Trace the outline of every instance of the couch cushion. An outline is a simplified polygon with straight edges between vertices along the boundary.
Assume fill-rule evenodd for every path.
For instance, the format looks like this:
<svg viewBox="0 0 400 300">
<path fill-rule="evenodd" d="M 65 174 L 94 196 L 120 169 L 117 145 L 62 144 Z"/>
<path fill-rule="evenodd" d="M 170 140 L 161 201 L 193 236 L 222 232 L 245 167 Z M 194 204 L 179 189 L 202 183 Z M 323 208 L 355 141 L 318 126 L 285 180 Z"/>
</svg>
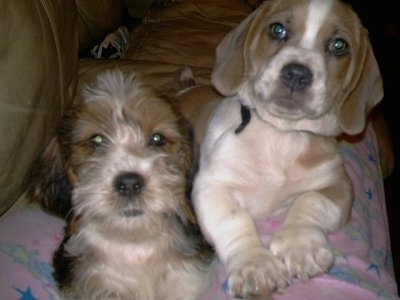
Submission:
<svg viewBox="0 0 400 300">
<path fill-rule="evenodd" d="M 124 1 L 120 0 L 104 0 L 100 1 L 84 0 L 75 0 L 78 13 L 79 35 L 80 52 L 87 50 L 90 47 L 102 41 L 102 40 L 107 34 L 116 30 L 120 26 L 122 17 L 123 15 Z"/>
<path fill-rule="evenodd" d="M 143 25 L 139 26 L 133 31 L 130 41 L 121 57 L 127 59 L 157 62 L 163 62 L 181 65 L 188 65 L 192 67 L 208 68 L 212 69 L 214 62 L 214 55 L 216 47 L 223 37 L 250 13 L 251 8 L 246 1 L 234 0 L 225 1 L 197 0 L 187 0 L 181 3 L 177 3 L 165 9 L 152 9 L 145 19 Z"/>
<path fill-rule="evenodd" d="M 27 178 L 27 172 L 32 162 L 38 155 L 54 132 L 54 125 L 71 98 L 77 71 L 77 60 L 78 42 L 75 1 L 52 0 L 26 1 L 0 0 L 0 103 L 0 215 L 14 203 L 24 190 L 24 183 Z"/>
</svg>

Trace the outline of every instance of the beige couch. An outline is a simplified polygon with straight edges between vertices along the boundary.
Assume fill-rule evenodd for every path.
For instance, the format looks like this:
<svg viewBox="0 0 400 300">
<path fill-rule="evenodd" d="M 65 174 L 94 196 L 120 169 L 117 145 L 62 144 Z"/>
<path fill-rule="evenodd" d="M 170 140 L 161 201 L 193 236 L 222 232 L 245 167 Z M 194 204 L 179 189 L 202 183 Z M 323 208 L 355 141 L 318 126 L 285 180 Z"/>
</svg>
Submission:
<svg viewBox="0 0 400 300">
<path fill-rule="evenodd" d="M 102 39 L 107 33 L 116 29 L 120 24 L 123 6 L 122 1 L 101 1 L 79 0 L 75 1 L 53 0 L 21 1 L 0 0 L 0 114 L 0 215 L 9 209 L 23 193 L 29 180 L 28 171 L 32 163 L 54 134 L 55 124 L 65 109 L 72 101 L 78 77 L 78 53 Z"/>
</svg>

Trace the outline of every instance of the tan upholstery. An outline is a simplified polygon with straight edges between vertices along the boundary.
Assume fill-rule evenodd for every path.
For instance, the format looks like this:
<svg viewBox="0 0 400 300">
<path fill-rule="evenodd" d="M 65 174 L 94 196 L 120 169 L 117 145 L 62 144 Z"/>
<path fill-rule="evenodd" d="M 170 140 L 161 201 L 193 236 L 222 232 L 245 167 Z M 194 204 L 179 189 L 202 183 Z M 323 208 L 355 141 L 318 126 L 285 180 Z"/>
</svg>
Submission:
<svg viewBox="0 0 400 300">
<path fill-rule="evenodd" d="M 124 51 L 123 58 L 134 60 L 143 60 L 155 62 L 164 62 L 172 64 L 185 65 L 189 65 L 195 67 L 212 68 L 214 63 L 214 56 L 215 48 L 222 38 L 227 33 L 242 20 L 247 16 L 250 11 L 250 7 L 243 1 L 234 0 L 228 1 L 187 1 L 172 6 L 167 9 L 154 9 L 146 16 L 145 25 L 138 27 L 132 35 L 131 40 L 132 41 Z"/>
<path fill-rule="evenodd" d="M 78 32 L 78 16 L 80 20 L 79 24 L 90 23 L 87 27 L 98 38 L 102 38 L 101 34 L 120 22 L 121 1 L 101 1 L 79 0 L 77 9 L 74 1 L 56 0 L 23 1 L 7 0 L 0 0 L 0 160 L 0 215 L 6 211 L 18 198 L 22 194 L 29 179 L 28 172 L 33 162 L 54 133 L 55 124 L 73 97 L 77 80 L 78 66 L 79 37 Z M 108 12 L 115 12 L 111 19 L 106 16 Z M 78 11 L 92 13 L 79 16 Z M 86 38 L 80 38 L 82 43 Z M 109 11 L 104 11 L 105 6 Z"/>
<path fill-rule="evenodd" d="M 102 0 L 98 1 L 80 0 L 76 0 L 78 13 L 80 50 L 82 51 L 86 50 L 91 46 L 101 42 L 105 35 L 115 30 L 119 27 L 123 13 L 124 1 L 120 0 Z"/>
<path fill-rule="evenodd" d="M 22 193 L 27 171 L 31 163 L 36 157 L 53 133 L 55 123 L 70 99 L 77 69 L 76 59 L 78 47 L 76 20 L 77 16 L 74 1 L 43 0 L 30 2 L 22 1 L 0 0 L 0 34 L 1 38 L 0 49 L 0 165 L 0 213 L 4 212 Z"/>
</svg>

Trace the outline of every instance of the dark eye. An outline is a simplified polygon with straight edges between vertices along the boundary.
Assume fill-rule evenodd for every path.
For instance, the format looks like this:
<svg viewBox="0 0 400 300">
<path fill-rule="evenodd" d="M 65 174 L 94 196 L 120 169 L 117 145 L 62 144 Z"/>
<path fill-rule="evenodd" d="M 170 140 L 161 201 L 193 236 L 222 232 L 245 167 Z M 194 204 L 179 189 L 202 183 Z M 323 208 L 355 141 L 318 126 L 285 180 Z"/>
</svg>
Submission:
<svg viewBox="0 0 400 300">
<path fill-rule="evenodd" d="M 274 40 L 282 40 L 287 39 L 287 31 L 284 25 L 280 23 L 273 23 L 270 27 L 269 36 Z"/>
<path fill-rule="evenodd" d="M 92 136 L 89 141 L 89 144 L 91 148 L 95 149 L 104 144 L 105 143 L 105 139 L 102 135 L 98 134 L 96 134 Z"/>
<path fill-rule="evenodd" d="M 349 50 L 349 46 L 347 42 L 344 39 L 340 38 L 334 38 L 336 39 L 332 39 L 329 44 L 328 47 L 329 52 L 336 56 L 341 56 L 347 54 Z"/>
<path fill-rule="evenodd" d="M 154 146 L 162 146 L 166 144 L 167 142 L 166 137 L 159 133 L 154 133 L 151 137 L 149 143 L 149 145 Z"/>
</svg>

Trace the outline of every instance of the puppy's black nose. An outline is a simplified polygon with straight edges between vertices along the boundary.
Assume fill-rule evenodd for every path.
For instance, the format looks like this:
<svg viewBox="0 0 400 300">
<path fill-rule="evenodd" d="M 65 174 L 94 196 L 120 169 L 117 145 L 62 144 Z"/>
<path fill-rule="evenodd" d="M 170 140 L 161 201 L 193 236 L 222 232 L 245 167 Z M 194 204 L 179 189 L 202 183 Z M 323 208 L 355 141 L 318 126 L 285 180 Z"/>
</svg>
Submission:
<svg viewBox="0 0 400 300">
<path fill-rule="evenodd" d="M 114 183 L 114 187 L 115 189 L 121 196 L 128 197 L 128 198 L 140 194 L 145 184 L 144 178 L 140 175 L 132 172 L 129 172 L 121 174 L 115 178 Z"/>
<path fill-rule="evenodd" d="M 291 63 L 284 66 L 280 74 L 283 84 L 289 88 L 293 90 L 301 90 L 311 85 L 313 77 L 312 73 L 309 68 L 303 65 L 294 63 Z"/>
</svg>

